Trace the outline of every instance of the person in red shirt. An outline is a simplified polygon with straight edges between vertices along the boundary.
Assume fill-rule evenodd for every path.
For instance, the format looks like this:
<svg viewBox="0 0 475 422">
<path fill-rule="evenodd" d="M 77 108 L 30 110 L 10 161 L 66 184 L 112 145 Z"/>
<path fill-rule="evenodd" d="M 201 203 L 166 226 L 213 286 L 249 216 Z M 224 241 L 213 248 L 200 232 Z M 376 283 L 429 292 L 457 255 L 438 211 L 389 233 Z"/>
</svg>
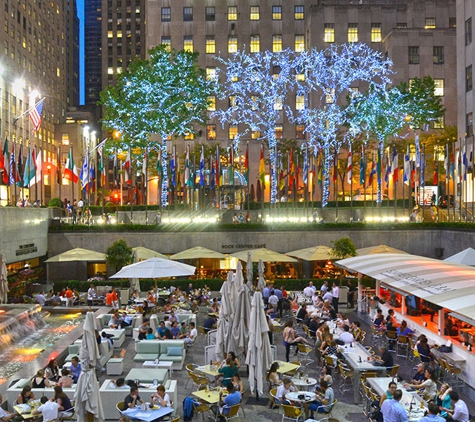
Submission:
<svg viewBox="0 0 475 422">
<path fill-rule="evenodd" d="M 113 306 L 112 290 L 111 290 L 107 292 L 105 298 L 105 305 L 108 306 Z"/>
<path fill-rule="evenodd" d="M 66 298 L 71 299 L 73 295 L 73 292 L 70 287 L 67 287 L 67 289 L 65 293 Z"/>
<path fill-rule="evenodd" d="M 114 309 L 118 309 L 119 307 L 119 302 L 117 293 L 116 288 L 113 288 L 111 293 L 112 299 L 112 305 Z"/>
</svg>

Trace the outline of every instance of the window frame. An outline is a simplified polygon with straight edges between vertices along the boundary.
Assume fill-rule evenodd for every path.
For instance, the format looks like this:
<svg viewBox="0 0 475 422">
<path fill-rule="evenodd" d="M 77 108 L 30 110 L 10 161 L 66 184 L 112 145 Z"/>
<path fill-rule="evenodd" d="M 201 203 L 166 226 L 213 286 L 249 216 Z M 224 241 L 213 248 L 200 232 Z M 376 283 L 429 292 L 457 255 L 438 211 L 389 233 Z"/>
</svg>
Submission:
<svg viewBox="0 0 475 422">
<path fill-rule="evenodd" d="M 282 20 L 282 6 L 280 5 L 273 5 L 272 8 L 272 20 Z"/>
<path fill-rule="evenodd" d="M 194 40 L 192 35 L 186 35 L 184 36 L 183 37 L 183 50 L 187 51 L 194 52 Z M 190 46 L 191 44 L 191 50 L 187 48 L 187 42 Z"/>
<path fill-rule="evenodd" d="M 327 43 L 334 43 L 335 41 L 335 24 L 333 23 L 325 23 L 324 26 L 324 42 Z"/>
<path fill-rule="evenodd" d="M 408 46 L 408 64 L 416 65 L 420 64 L 420 50 L 419 46 Z"/>
<path fill-rule="evenodd" d="M 283 38 L 281 34 L 273 34 L 272 39 L 272 51 L 276 53 L 277 52 L 281 52 L 283 49 Z"/>
<path fill-rule="evenodd" d="M 183 7 L 183 22 L 192 22 L 193 20 L 193 7 L 185 6 L 187 7 Z M 189 13 L 190 12 L 192 13 Z"/>
<path fill-rule="evenodd" d="M 216 16 L 215 6 L 206 6 L 205 9 L 205 21 L 208 22 L 215 21 L 215 14 Z M 212 10 L 212 14 L 207 12 L 211 10 Z"/>
<path fill-rule="evenodd" d="M 205 40 L 205 50 L 206 54 L 215 54 L 216 52 L 216 40 L 214 35 L 206 35 Z"/>
<path fill-rule="evenodd" d="M 238 17 L 238 10 L 237 6 L 228 6 L 227 11 L 227 20 L 230 21 L 234 22 L 237 21 Z"/>
<path fill-rule="evenodd" d="M 444 46 L 433 46 L 433 64 L 444 64 L 445 59 L 444 54 L 445 56 Z"/>
<path fill-rule="evenodd" d="M 237 53 L 238 49 L 238 37 L 235 35 L 228 35 L 227 49 L 228 53 L 228 54 L 232 54 Z M 231 43 L 232 40 L 234 40 L 235 41 Z"/>
<path fill-rule="evenodd" d="M 347 35 L 348 43 L 358 43 L 359 38 L 358 23 L 348 23 Z"/>
<path fill-rule="evenodd" d="M 382 41 L 382 24 L 380 23 L 372 23 L 371 26 L 371 42 L 374 43 L 381 43 Z"/>
<path fill-rule="evenodd" d="M 249 13 L 249 20 L 252 21 L 259 21 L 260 19 L 260 6 L 252 5 L 254 6 L 250 6 Z"/>
<path fill-rule="evenodd" d="M 162 7 L 161 10 L 161 22 L 171 22 L 171 7 Z M 167 9 L 169 13 L 163 13 L 167 11 Z M 168 15 L 168 19 L 167 17 Z"/>
<path fill-rule="evenodd" d="M 260 35 L 258 34 L 251 34 L 250 37 L 250 43 L 249 45 L 250 53 L 259 53 L 260 51 Z M 256 47 L 257 45 L 257 49 Z"/>
<path fill-rule="evenodd" d="M 303 5 L 294 5 L 294 20 L 304 20 L 305 18 L 305 6 Z"/>
<path fill-rule="evenodd" d="M 217 139 L 216 130 L 216 124 L 207 124 L 206 127 L 206 140 L 210 141 L 214 141 Z M 214 133 L 214 137 L 213 135 Z"/>
<path fill-rule="evenodd" d="M 470 65 L 465 68 L 465 88 L 466 92 L 470 92 L 473 88 L 473 69 L 472 65 Z"/>
<path fill-rule="evenodd" d="M 472 19 L 470 16 L 465 22 L 465 46 L 467 46 L 471 44 L 472 42 Z"/>
<path fill-rule="evenodd" d="M 301 34 L 295 34 L 294 37 L 294 51 L 297 52 L 301 52 L 305 51 L 305 35 Z M 301 40 L 299 41 L 298 42 L 298 37 L 301 37 Z M 299 48 L 296 47 L 299 45 Z"/>
</svg>

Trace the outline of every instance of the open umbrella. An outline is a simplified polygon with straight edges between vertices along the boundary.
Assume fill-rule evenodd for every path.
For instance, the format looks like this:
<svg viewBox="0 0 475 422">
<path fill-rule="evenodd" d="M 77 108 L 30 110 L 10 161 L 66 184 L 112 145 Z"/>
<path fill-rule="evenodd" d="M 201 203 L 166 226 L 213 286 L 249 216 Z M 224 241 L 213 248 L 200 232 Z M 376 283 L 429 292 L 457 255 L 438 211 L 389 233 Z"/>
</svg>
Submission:
<svg viewBox="0 0 475 422">
<path fill-rule="evenodd" d="M 225 259 L 226 255 L 204 247 L 199 246 L 189 249 L 188 249 L 170 256 L 170 259 L 175 260 L 198 259 L 204 258 L 219 259 Z"/>
<path fill-rule="evenodd" d="M 401 250 L 385 245 L 374 245 L 376 246 L 372 246 L 364 248 L 360 248 L 356 250 L 357 255 L 360 256 L 372 254 L 388 253 L 393 254 L 407 254 L 407 253 Z"/>
<path fill-rule="evenodd" d="M 293 258 L 283 254 L 270 250 L 266 248 L 261 248 L 255 249 L 241 251 L 230 255 L 242 261 L 248 261 L 248 253 L 250 253 L 252 262 L 259 262 L 260 258 L 264 262 L 299 262 Z"/>
<path fill-rule="evenodd" d="M 250 327 L 248 347 L 246 359 L 246 363 L 249 367 L 249 380 L 251 393 L 263 394 L 264 386 L 264 381 L 266 378 L 266 373 L 272 362 L 272 356 L 268 334 L 269 329 L 264 311 L 264 305 L 261 292 L 255 292 L 252 299 L 252 304 L 250 318 Z"/>
<path fill-rule="evenodd" d="M 159 258 L 150 258 L 150 259 L 132 264 L 124 267 L 117 273 L 110 277 L 113 278 L 161 278 L 166 277 L 189 276 L 194 275 L 196 267 L 171 260 Z"/>
<path fill-rule="evenodd" d="M 136 257 L 136 262 L 144 260 L 155 257 L 166 259 L 169 259 L 168 256 L 162 254 L 153 250 L 144 247 L 138 246 L 140 247 L 136 247 L 132 248 Z"/>
<path fill-rule="evenodd" d="M 95 318 L 93 312 L 87 312 L 83 328 L 83 336 L 79 353 L 82 370 L 78 380 L 74 396 L 75 404 L 75 410 L 80 421 L 94 421 L 92 420 L 104 421 L 104 416 L 99 388 L 95 372 L 96 365 L 99 358 L 99 351 L 95 333 Z"/>
<path fill-rule="evenodd" d="M 0 257 L 0 303 L 5 304 L 7 303 L 8 299 L 8 292 L 9 292 L 7 276 L 8 275 L 6 266 L 6 262 L 4 254 L 1 254 Z"/>
<path fill-rule="evenodd" d="M 320 246 L 311 247 L 288 252 L 286 254 L 303 260 L 310 261 L 316 261 L 333 259 L 331 253 L 332 249 L 326 246 Z"/>
<path fill-rule="evenodd" d="M 80 248 L 76 248 L 52 257 L 45 261 L 46 263 L 59 262 L 72 262 L 76 261 L 95 262 L 106 261 L 106 254 L 98 252 L 91 250 Z"/>
<path fill-rule="evenodd" d="M 445 259 L 443 261 L 448 262 L 460 264 L 472 266 L 475 266 L 475 250 L 470 247 L 456 254 Z"/>
</svg>

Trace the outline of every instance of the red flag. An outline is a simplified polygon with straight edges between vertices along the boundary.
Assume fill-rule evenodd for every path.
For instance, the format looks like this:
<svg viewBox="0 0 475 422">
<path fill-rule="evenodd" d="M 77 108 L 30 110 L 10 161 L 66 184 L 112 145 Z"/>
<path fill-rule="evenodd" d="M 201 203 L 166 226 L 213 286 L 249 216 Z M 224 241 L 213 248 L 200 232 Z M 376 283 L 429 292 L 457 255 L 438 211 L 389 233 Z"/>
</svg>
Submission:
<svg viewBox="0 0 475 422">
<path fill-rule="evenodd" d="M 126 160 L 124 164 L 124 174 L 125 184 L 126 182 L 129 186 L 130 185 L 132 184 L 131 169 L 131 152 L 129 147 Z"/>
</svg>

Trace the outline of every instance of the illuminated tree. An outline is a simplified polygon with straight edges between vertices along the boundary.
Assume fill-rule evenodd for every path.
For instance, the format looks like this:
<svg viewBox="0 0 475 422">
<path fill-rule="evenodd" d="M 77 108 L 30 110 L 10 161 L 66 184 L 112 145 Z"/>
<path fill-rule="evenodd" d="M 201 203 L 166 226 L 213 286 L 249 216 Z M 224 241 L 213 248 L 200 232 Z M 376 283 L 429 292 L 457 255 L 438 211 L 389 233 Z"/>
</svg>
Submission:
<svg viewBox="0 0 475 422">
<path fill-rule="evenodd" d="M 215 91 L 215 81 L 207 79 L 204 70 L 197 65 L 198 54 L 184 51 L 168 51 L 164 45 L 150 49 L 148 59 L 135 59 L 131 64 L 129 70 L 119 76 L 117 86 L 109 86 L 101 93 L 100 102 L 104 107 L 103 123 L 109 130 L 116 130 L 121 133 L 120 146 L 124 149 L 137 146 L 142 147 L 151 144 L 150 136 L 157 133 L 161 138 L 161 143 L 156 143 L 156 148 L 161 149 L 162 171 L 162 205 L 167 204 L 168 181 L 166 140 L 174 136 L 183 136 L 193 132 L 193 124 L 205 123 L 208 98 Z"/>
<path fill-rule="evenodd" d="M 276 169 L 277 158 L 275 129 L 278 122 L 282 120 L 284 112 L 289 112 L 290 108 L 284 101 L 295 80 L 292 76 L 292 62 L 293 52 L 288 49 L 278 53 L 267 52 L 261 53 L 247 53 L 243 51 L 238 52 L 228 59 L 218 57 L 217 60 L 225 66 L 221 99 L 229 99 L 230 103 L 229 108 L 215 111 L 212 116 L 216 116 L 222 124 L 239 125 L 239 130 L 234 140 L 235 148 L 242 137 L 251 132 L 255 134 L 253 139 L 267 140 L 269 149 L 271 169 Z M 271 179 L 271 190 L 270 199 L 272 204 L 277 201 L 277 179 L 275 170 Z"/>
<path fill-rule="evenodd" d="M 306 126 L 306 132 L 309 136 L 309 143 L 316 150 L 321 149 L 324 153 L 324 164 L 322 206 L 326 206 L 328 202 L 330 181 L 329 176 L 329 171 L 333 164 L 334 157 L 348 136 L 356 135 L 355 126 L 351 124 L 352 131 L 347 132 L 343 137 L 338 136 L 342 125 L 349 124 L 350 116 L 348 111 L 346 98 L 353 92 L 352 88 L 364 82 L 372 85 L 376 88 L 384 90 L 390 79 L 392 61 L 384 58 L 380 52 L 373 50 L 363 43 L 353 43 L 342 45 L 333 45 L 325 50 L 319 51 L 315 49 L 301 53 L 296 64 L 297 74 L 302 75 L 297 90 L 297 95 L 305 96 L 306 106 L 296 118 L 297 122 Z"/>
</svg>

